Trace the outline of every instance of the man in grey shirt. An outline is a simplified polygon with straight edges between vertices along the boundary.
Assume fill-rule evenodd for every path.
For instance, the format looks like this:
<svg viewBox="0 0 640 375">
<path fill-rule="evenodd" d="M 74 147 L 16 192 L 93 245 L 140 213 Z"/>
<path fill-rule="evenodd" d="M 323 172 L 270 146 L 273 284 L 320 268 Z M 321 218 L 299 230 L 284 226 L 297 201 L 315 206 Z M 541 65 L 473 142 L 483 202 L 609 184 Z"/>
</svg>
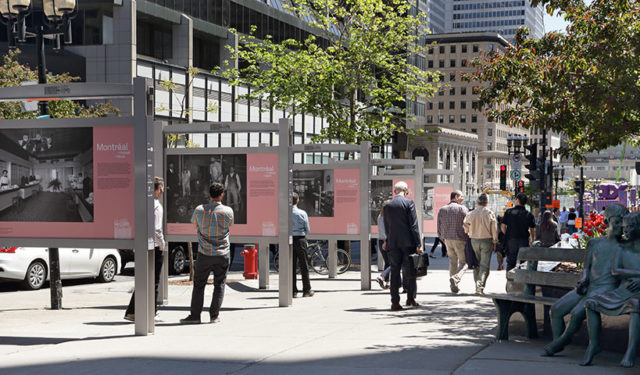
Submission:
<svg viewBox="0 0 640 375">
<path fill-rule="evenodd" d="M 292 196 L 292 203 L 293 207 L 292 212 L 293 255 L 293 297 L 296 298 L 298 292 L 297 287 L 296 264 L 300 265 L 299 266 L 303 284 L 303 297 L 310 297 L 314 295 L 314 293 L 311 289 L 308 266 L 307 263 L 307 246 L 306 235 L 310 231 L 308 216 L 306 212 L 298 208 L 299 198 L 298 194 L 294 192 Z"/>
</svg>

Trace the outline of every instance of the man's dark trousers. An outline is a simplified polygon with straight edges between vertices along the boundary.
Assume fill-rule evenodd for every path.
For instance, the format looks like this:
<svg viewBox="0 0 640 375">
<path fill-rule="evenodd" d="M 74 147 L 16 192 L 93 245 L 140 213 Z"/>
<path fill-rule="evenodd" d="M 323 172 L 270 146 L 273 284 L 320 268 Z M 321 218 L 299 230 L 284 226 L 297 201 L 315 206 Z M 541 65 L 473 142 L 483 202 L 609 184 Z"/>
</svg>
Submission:
<svg viewBox="0 0 640 375">
<path fill-rule="evenodd" d="M 299 265 L 301 275 L 303 284 L 303 293 L 308 293 L 311 289 L 307 259 L 307 242 L 305 236 L 293 236 L 293 252 L 292 256 L 293 260 L 293 275 L 292 279 L 293 285 L 293 294 L 296 294 L 298 291 L 296 283 L 297 283 L 296 270 L 296 265 Z"/>
<path fill-rule="evenodd" d="M 157 246 L 154 251 L 154 272 L 155 294 L 155 310 L 157 313 L 158 302 L 157 302 L 159 291 L 159 283 L 161 271 L 161 268 L 163 264 L 163 252 Z M 135 293 L 132 293 L 131 299 L 127 309 L 125 313 L 127 315 L 131 314 L 135 314 Z"/>
<path fill-rule="evenodd" d="M 407 292 L 407 301 L 415 301 L 417 292 L 416 271 L 412 261 L 409 255 L 415 253 L 416 247 L 411 248 L 397 249 L 388 250 L 388 254 L 391 267 L 391 275 L 390 286 L 391 300 L 392 304 L 399 304 L 400 300 L 399 289 L 401 284 L 405 284 L 405 288 Z M 403 272 L 404 279 L 401 283 L 401 269 Z"/>
<path fill-rule="evenodd" d="M 209 276 L 213 271 L 214 277 L 214 290 L 209 312 L 211 318 L 217 318 L 223 301 L 227 273 L 229 266 L 229 255 L 222 255 L 210 256 L 199 253 L 195 264 L 194 279 L 194 284 L 191 301 L 191 316 L 195 317 L 199 317 L 203 308 L 205 286 Z"/>
<path fill-rule="evenodd" d="M 507 250 L 506 254 L 507 260 L 507 265 L 506 270 L 508 271 L 515 268 L 517 260 L 518 253 L 520 248 L 529 246 L 529 238 L 514 238 L 507 240 Z"/>
</svg>

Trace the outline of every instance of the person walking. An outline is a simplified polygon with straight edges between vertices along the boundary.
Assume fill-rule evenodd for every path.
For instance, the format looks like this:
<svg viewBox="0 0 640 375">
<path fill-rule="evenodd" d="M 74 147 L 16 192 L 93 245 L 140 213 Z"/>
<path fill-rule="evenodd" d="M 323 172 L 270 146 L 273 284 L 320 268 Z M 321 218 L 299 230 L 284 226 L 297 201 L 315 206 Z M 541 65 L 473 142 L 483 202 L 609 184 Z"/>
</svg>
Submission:
<svg viewBox="0 0 640 375">
<path fill-rule="evenodd" d="M 575 211 L 575 208 L 571 207 L 569 210 L 569 213 L 567 217 L 567 222 L 568 234 L 572 234 L 576 232 L 576 225 L 575 227 L 577 215 Z"/>
<path fill-rule="evenodd" d="M 438 237 L 436 237 L 434 241 L 433 245 L 430 251 L 429 257 L 434 258 L 435 258 L 434 254 L 435 250 L 440 243 L 441 246 L 441 256 L 446 258 L 447 254 L 447 249 L 445 244 L 443 240 L 442 240 Z"/>
<path fill-rule="evenodd" d="M 231 208 L 221 203 L 224 195 L 224 186 L 220 183 L 216 182 L 211 184 L 209 189 L 210 203 L 197 206 L 193 213 L 191 220 L 195 226 L 198 234 L 198 256 L 194 273 L 194 283 L 191 300 L 190 313 L 186 318 L 179 320 L 183 324 L 200 324 L 204 298 L 204 291 L 209 276 L 213 271 L 214 279 L 214 290 L 209 312 L 211 324 L 219 321 L 219 313 L 223 300 L 227 273 L 230 261 L 229 256 L 230 251 L 229 230 L 234 221 L 234 214 Z"/>
<path fill-rule="evenodd" d="M 554 217 L 550 211 L 545 211 L 542 218 L 541 222 L 536 233 L 536 240 L 540 240 L 542 247 L 550 247 L 554 245 L 560 241 L 560 236 L 558 233 L 558 224 L 554 221 Z"/>
<path fill-rule="evenodd" d="M 293 298 L 297 298 L 298 289 L 297 288 L 297 279 L 296 264 L 299 267 L 303 285 L 303 297 L 310 297 L 315 294 L 311 288 L 307 260 L 307 245 L 306 236 L 310 230 L 308 216 L 304 210 L 298 208 L 299 198 L 298 194 L 294 192 L 292 196 L 292 223 L 293 245 L 293 271 L 292 275 L 293 287 Z"/>
<path fill-rule="evenodd" d="M 165 243 L 163 231 L 163 208 L 159 200 L 165 190 L 164 180 L 159 177 L 154 177 L 154 262 L 155 309 L 156 315 L 158 308 L 157 302 L 158 298 L 160 274 L 163 263 L 163 251 L 165 247 Z M 129 304 L 125 312 L 124 320 L 135 321 L 135 291 L 131 296 Z"/>
<path fill-rule="evenodd" d="M 492 254 L 496 249 L 496 245 L 498 241 L 498 235 L 497 220 L 495 215 L 491 210 L 487 208 L 488 202 L 488 197 L 484 192 L 478 196 L 476 201 L 477 207 L 466 216 L 463 222 L 464 229 L 470 238 L 472 246 L 478 262 L 478 266 L 473 271 L 476 290 L 476 294 L 483 295 L 486 281 L 490 271 L 490 266 Z"/>
<path fill-rule="evenodd" d="M 459 289 L 458 285 L 461 279 L 468 267 L 466 263 L 465 252 L 465 247 L 468 237 L 463 228 L 463 222 L 466 216 L 469 212 L 467 208 L 461 204 L 464 200 L 464 195 L 458 190 L 454 190 L 450 196 L 450 202 L 439 210 L 437 222 L 437 229 L 438 237 L 443 240 L 447 247 L 447 253 L 449 257 L 449 262 L 450 288 L 452 293 L 458 293 Z"/>
<path fill-rule="evenodd" d="M 388 200 L 383 203 L 377 219 L 378 231 L 378 254 L 382 256 L 383 260 L 383 271 L 376 279 L 376 280 L 382 289 L 388 289 L 389 278 L 389 274 L 391 270 L 390 265 L 388 254 L 385 243 L 386 238 L 386 234 L 384 224 L 384 206 L 390 201 Z"/>
<path fill-rule="evenodd" d="M 408 191 L 408 185 L 403 181 L 398 181 L 394 187 L 394 197 L 384 207 L 384 225 L 386 233 L 386 241 L 385 245 L 391 266 L 390 288 L 391 300 L 391 311 L 397 311 L 401 310 L 399 290 L 401 282 L 400 277 L 401 267 L 404 271 L 404 281 L 407 291 L 406 305 L 415 307 L 420 305 L 415 301 L 417 293 L 416 271 L 412 260 L 409 255 L 422 252 L 421 244 L 422 240 L 419 230 L 415 205 L 413 201 L 406 198 Z"/>
<path fill-rule="evenodd" d="M 569 212 L 568 213 L 567 209 L 564 205 L 562 211 L 560 211 L 559 216 L 559 221 L 558 221 L 560 228 L 561 233 L 565 230 L 567 229 L 567 225 Z"/>
<path fill-rule="evenodd" d="M 520 248 L 529 246 L 535 237 L 535 220 L 533 214 L 526 210 L 525 206 L 527 202 L 527 196 L 522 193 L 518 193 L 515 199 L 515 207 L 508 209 L 505 213 L 501 227 L 502 232 L 505 234 L 506 244 L 507 266 L 507 272 L 516 267 L 517 256 Z"/>
</svg>

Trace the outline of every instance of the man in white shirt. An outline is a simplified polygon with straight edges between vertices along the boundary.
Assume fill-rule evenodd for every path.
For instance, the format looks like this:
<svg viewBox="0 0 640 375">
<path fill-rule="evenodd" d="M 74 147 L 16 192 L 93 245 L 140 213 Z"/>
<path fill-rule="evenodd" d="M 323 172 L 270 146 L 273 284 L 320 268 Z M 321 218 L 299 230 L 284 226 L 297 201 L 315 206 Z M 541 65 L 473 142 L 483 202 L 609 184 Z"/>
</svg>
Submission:
<svg viewBox="0 0 640 375">
<path fill-rule="evenodd" d="M 156 300 L 155 310 L 157 314 L 157 303 L 159 288 L 160 273 L 163 262 L 163 250 L 165 247 L 165 242 L 163 232 L 163 208 L 159 200 L 164 191 L 164 180 L 160 177 L 154 177 L 154 247 L 154 262 L 155 302 Z M 125 313 L 124 320 L 135 321 L 135 293 L 132 293 L 129 305 Z"/>
</svg>

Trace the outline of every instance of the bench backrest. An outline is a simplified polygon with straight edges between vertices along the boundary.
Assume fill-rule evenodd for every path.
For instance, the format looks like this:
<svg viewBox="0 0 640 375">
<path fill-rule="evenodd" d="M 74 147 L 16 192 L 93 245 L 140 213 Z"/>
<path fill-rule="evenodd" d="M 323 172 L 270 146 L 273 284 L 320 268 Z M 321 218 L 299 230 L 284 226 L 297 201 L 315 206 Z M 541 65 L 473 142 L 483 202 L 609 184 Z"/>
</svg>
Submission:
<svg viewBox="0 0 640 375">
<path fill-rule="evenodd" d="M 552 286 L 568 288 L 573 288 L 580 279 L 582 275 L 578 274 L 559 272 L 542 272 L 537 270 L 537 261 L 544 261 L 566 262 L 577 263 L 584 263 L 588 252 L 584 249 L 553 248 L 535 247 L 524 247 L 519 249 L 518 258 L 519 261 L 528 261 L 528 265 L 527 269 L 516 269 L 514 281 L 518 283 L 528 284 L 525 290 L 525 294 L 534 294 L 535 285 L 548 286 Z"/>
</svg>

